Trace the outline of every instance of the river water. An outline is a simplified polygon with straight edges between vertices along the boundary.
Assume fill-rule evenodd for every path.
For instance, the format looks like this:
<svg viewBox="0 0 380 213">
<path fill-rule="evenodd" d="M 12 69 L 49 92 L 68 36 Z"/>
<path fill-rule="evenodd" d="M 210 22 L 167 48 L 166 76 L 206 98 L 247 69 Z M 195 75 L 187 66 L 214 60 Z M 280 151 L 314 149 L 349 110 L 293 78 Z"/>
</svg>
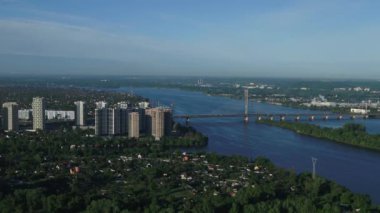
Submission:
<svg viewBox="0 0 380 213">
<path fill-rule="evenodd" d="M 260 156 L 267 157 L 278 166 L 301 172 L 306 171 L 311 173 L 312 167 L 311 157 L 317 158 L 317 174 L 329 179 L 333 180 L 355 192 L 369 194 L 374 203 L 380 204 L 380 152 L 371 151 L 332 142 L 299 135 L 287 130 L 269 126 L 256 124 L 253 120 L 247 124 L 243 123 L 242 118 L 203 118 L 190 120 L 190 125 L 209 137 L 209 144 L 204 150 L 227 155 L 241 155 L 253 158 Z M 235 100 L 230 98 L 209 96 L 199 92 L 192 92 L 175 89 L 141 88 L 120 88 L 119 91 L 130 91 L 147 98 L 154 102 L 167 105 L 174 105 L 175 114 L 191 114 L 242 113 L 244 109 L 244 104 L 242 100 Z M 250 104 L 250 113 L 311 113 L 311 111 L 288 108 L 286 107 L 255 102 Z M 370 133 L 380 133 L 380 120 L 356 120 L 365 125 Z M 328 120 L 330 121 L 314 121 L 318 124 L 331 127 L 338 127 L 349 121 Z"/>
</svg>

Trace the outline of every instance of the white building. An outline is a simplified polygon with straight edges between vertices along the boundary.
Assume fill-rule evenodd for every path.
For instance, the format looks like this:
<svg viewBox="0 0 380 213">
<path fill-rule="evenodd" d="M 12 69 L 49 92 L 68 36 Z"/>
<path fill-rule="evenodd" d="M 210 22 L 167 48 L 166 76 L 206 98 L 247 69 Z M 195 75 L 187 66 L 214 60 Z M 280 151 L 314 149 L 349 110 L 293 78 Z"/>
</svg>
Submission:
<svg viewBox="0 0 380 213">
<path fill-rule="evenodd" d="M 334 102 L 325 102 L 313 101 L 309 104 L 312 106 L 323 107 L 335 107 L 337 104 Z"/>
<path fill-rule="evenodd" d="M 22 110 L 18 110 L 18 118 L 21 120 L 31 120 L 32 118 L 32 109 L 24 109 Z"/>
<path fill-rule="evenodd" d="M 138 103 L 138 107 L 142 109 L 147 109 L 149 106 L 150 105 L 149 102 L 143 101 L 145 102 L 140 102 Z"/>
<path fill-rule="evenodd" d="M 370 113 L 370 110 L 366 109 L 355 108 L 351 108 L 350 112 L 352 113 L 359 114 L 366 114 Z"/>
<path fill-rule="evenodd" d="M 33 114 L 33 130 L 44 130 L 45 128 L 45 101 L 43 97 L 34 97 L 33 100 L 32 104 Z"/>
<path fill-rule="evenodd" d="M 75 118 L 75 113 L 74 111 L 70 111 L 54 110 L 45 110 L 45 116 L 47 120 L 74 120 Z"/>
<path fill-rule="evenodd" d="M 129 104 L 130 103 L 126 102 L 122 101 L 124 102 L 119 102 L 117 103 L 117 107 L 121 109 L 128 109 L 129 105 Z"/>
<path fill-rule="evenodd" d="M 102 109 L 107 107 L 107 102 L 101 101 L 95 103 L 96 107 L 96 109 Z"/>
</svg>

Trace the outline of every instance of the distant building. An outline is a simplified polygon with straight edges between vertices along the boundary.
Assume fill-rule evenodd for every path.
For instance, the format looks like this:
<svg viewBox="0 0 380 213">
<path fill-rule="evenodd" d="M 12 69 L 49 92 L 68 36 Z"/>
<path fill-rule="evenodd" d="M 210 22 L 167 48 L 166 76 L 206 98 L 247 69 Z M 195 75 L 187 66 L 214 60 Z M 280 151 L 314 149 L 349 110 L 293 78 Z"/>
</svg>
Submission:
<svg viewBox="0 0 380 213">
<path fill-rule="evenodd" d="M 95 134 L 101 136 L 127 135 L 131 138 L 138 138 L 141 133 L 147 133 L 147 135 L 152 135 L 156 140 L 160 140 L 165 135 L 169 135 L 172 130 L 172 109 L 161 107 L 144 109 L 140 108 L 131 109 L 129 105 L 121 103 L 118 103 L 116 108 L 95 108 Z M 100 104 L 96 105 L 100 107 L 105 106 Z"/>
<path fill-rule="evenodd" d="M 106 103 L 108 102 L 100 101 L 95 103 L 96 107 L 96 109 L 101 109 L 106 108 L 108 104 Z"/>
<path fill-rule="evenodd" d="M 128 122 L 128 137 L 131 138 L 139 138 L 140 126 L 139 117 L 140 119 L 139 113 L 137 112 L 131 112 L 129 113 Z"/>
<path fill-rule="evenodd" d="M 124 135 L 127 133 L 128 129 L 128 110 L 124 109 L 114 108 L 102 108 L 100 109 L 95 109 L 95 134 L 101 136 L 110 135 L 108 136 L 119 135 Z"/>
<path fill-rule="evenodd" d="M 318 101 L 320 100 L 313 99 L 310 103 L 311 106 L 324 107 L 336 107 L 337 105 L 337 103 L 335 102 L 330 102 L 323 100 L 325 101 Z"/>
<path fill-rule="evenodd" d="M 122 108 L 117 110 L 119 110 L 119 121 L 117 122 L 121 123 L 119 125 L 119 134 L 122 135 L 127 135 L 128 131 L 128 119 L 129 119 L 128 115 L 131 110 Z"/>
<path fill-rule="evenodd" d="M 17 103 L 13 102 L 5 102 L 7 103 L 3 103 L 3 124 L 3 128 L 8 131 L 17 131 L 19 130 L 18 115 L 18 107 Z"/>
<path fill-rule="evenodd" d="M 138 108 L 133 110 L 134 112 L 138 112 L 139 116 L 139 128 L 140 132 L 146 132 L 147 130 L 146 126 L 147 126 L 146 120 L 145 109 L 141 108 Z"/>
<path fill-rule="evenodd" d="M 164 136 L 165 132 L 165 115 L 164 110 L 163 110 L 160 108 L 150 108 L 152 109 L 147 109 L 145 110 L 147 123 L 148 129 L 147 127 L 148 133 L 149 135 L 149 133 L 156 139 L 154 140 L 159 140 Z"/>
<path fill-rule="evenodd" d="M 18 118 L 21 120 L 31 120 L 32 118 L 32 109 L 24 109 L 22 110 L 18 110 Z"/>
<path fill-rule="evenodd" d="M 139 102 L 138 105 L 139 108 L 142 109 L 147 109 L 149 107 L 150 103 L 145 101 L 141 102 Z"/>
<path fill-rule="evenodd" d="M 32 104 L 33 114 L 33 130 L 44 130 L 45 128 L 45 110 L 46 106 L 45 101 L 43 97 L 34 97 L 33 100 Z"/>
<path fill-rule="evenodd" d="M 77 127 L 78 126 L 85 126 L 86 124 L 86 117 L 85 102 L 83 101 L 77 101 L 73 103 L 76 105 L 75 118 Z"/>
<path fill-rule="evenodd" d="M 119 102 L 117 103 L 117 107 L 121 109 L 128 109 L 129 108 L 129 104 L 130 103 L 126 102 L 122 101 L 124 102 Z"/>
<path fill-rule="evenodd" d="M 108 108 L 107 110 L 108 116 L 107 114 L 108 124 L 108 135 L 119 135 L 120 133 L 120 110 L 112 108 Z"/>
<path fill-rule="evenodd" d="M 95 110 L 95 134 L 98 135 L 105 135 L 108 133 L 107 128 L 107 109 L 103 108 L 98 108 L 96 109 Z"/>
<path fill-rule="evenodd" d="M 165 122 L 164 124 L 165 119 L 164 114 L 165 116 L 164 111 L 163 111 L 159 109 L 155 110 L 152 116 L 152 136 L 154 136 L 155 140 L 159 140 L 164 136 L 165 132 Z"/>
<path fill-rule="evenodd" d="M 351 108 L 350 111 L 351 113 L 360 114 L 366 114 L 370 113 L 370 110 L 366 109 L 355 108 Z"/>
<path fill-rule="evenodd" d="M 53 110 L 45 110 L 45 118 L 48 120 L 75 120 L 75 112 L 73 111 L 54 110 Z"/>
<path fill-rule="evenodd" d="M 145 131 L 147 134 L 148 135 L 152 135 L 152 119 L 153 109 L 151 108 L 147 109 L 145 109 Z"/>
<path fill-rule="evenodd" d="M 173 113 L 171 108 L 164 108 L 162 109 L 164 113 L 164 134 L 166 135 L 170 135 L 172 131 L 173 125 Z"/>
</svg>

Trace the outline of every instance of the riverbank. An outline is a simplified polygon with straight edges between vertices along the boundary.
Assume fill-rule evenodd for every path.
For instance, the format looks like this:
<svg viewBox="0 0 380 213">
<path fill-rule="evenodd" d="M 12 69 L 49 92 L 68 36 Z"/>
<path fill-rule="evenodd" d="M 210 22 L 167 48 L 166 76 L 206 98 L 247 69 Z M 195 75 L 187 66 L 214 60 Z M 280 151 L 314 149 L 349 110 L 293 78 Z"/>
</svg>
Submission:
<svg viewBox="0 0 380 213">
<path fill-rule="evenodd" d="M 279 121 L 265 120 L 261 120 L 256 123 L 269 125 L 278 127 L 290 130 L 299 134 L 309 136 L 320 139 L 324 139 L 335 142 L 372 150 L 376 151 L 380 151 L 380 135 L 371 135 L 366 132 L 366 128 L 359 124 L 355 124 L 349 123 L 340 128 L 332 128 L 322 127 L 315 125 L 305 123 L 297 122 Z"/>
</svg>

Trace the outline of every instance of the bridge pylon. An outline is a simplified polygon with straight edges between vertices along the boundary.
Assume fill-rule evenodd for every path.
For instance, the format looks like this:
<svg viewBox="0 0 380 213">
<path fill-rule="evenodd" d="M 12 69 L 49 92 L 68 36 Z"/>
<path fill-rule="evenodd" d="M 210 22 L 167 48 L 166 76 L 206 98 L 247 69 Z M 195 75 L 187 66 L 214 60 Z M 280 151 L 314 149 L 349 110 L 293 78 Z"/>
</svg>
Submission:
<svg viewBox="0 0 380 213">
<path fill-rule="evenodd" d="M 244 114 L 244 122 L 247 123 L 248 123 L 249 118 L 248 115 L 249 99 L 248 95 L 249 97 L 248 89 L 245 89 L 244 92 L 244 111 L 245 109 Z"/>
</svg>

